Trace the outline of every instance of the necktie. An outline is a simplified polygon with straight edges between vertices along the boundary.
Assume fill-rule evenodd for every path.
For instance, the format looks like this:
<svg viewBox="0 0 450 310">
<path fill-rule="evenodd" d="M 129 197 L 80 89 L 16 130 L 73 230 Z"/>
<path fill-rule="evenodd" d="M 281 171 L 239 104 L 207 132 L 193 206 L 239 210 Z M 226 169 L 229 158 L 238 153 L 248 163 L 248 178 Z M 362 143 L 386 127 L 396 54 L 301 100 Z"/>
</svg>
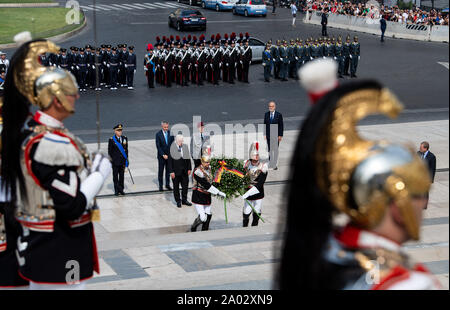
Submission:
<svg viewBox="0 0 450 310">
<path fill-rule="evenodd" d="M 203 134 L 201 132 L 201 140 L 203 143 Z"/>
<path fill-rule="evenodd" d="M 164 136 L 165 138 L 166 144 L 168 144 L 167 134 L 168 133 L 164 131 L 163 134 L 164 132 Z"/>
<path fill-rule="evenodd" d="M 270 122 L 274 121 L 273 120 L 273 111 L 270 116 Z"/>
</svg>

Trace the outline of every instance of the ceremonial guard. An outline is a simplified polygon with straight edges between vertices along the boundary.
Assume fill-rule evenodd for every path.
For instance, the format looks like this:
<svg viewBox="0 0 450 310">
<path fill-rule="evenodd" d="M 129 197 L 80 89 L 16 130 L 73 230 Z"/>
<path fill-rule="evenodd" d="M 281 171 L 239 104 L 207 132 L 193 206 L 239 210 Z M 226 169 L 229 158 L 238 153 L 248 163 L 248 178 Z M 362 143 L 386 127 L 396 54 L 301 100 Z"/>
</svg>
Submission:
<svg viewBox="0 0 450 310">
<path fill-rule="evenodd" d="M 403 107 L 398 100 L 386 87 L 372 80 L 349 83 L 337 87 L 337 63 L 331 60 L 319 60 L 304 66 L 300 73 L 303 84 L 313 100 L 313 105 L 301 128 L 292 162 L 292 176 L 288 198 L 287 225 L 279 273 L 279 289 L 310 290 L 348 289 L 353 290 L 390 290 L 433 289 L 439 287 L 437 280 L 424 265 L 415 263 L 401 246 L 409 240 L 418 240 L 422 218 L 421 213 L 430 184 L 426 168 L 410 147 L 383 141 L 369 141 L 359 136 L 356 126 L 363 118 L 373 114 L 383 114 L 390 117 L 396 117 Z M 345 221 L 336 220 L 344 217 Z"/>
<path fill-rule="evenodd" d="M 271 46 L 269 45 L 271 44 L 267 43 L 265 49 L 265 50 L 262 55 L 262 64 L 264 68 L 264 78 L 265 82 L 270 82 L 270 78 L 272 61 L 272 57 L 270 51 Z"/>
<path fill-rule="evenodd" d="M 119 61 L 117 82 L 120 87 L 125 87 L 127 83 L 126 79 L 127 73 L 126 66 L 125 68 L 126 60 L 128 55 L 127 50 L 127 44 L 118 44 L 117 48 L 117 53 Z"/>
<path fill-rule="evenodd" d="M 91 45 L 86 45 L 85 48 L 86 49 L 87 65 L 88 70 L 87 77 L 87 85 L 92 89 L 94 88 L 95 84 L 95 78 L 96 74 L 95 65 L 95 47 L 89 46 Z"/>
<path fill-rule="evenodd" d="M 230 49 L 228 59 L 229 60 L 228 65 L 229 63 L 228 70 L 228 81 L 230 84 L 234 84 L 234 81 L 236 73 L 236 67 L 237 63 L 239 60 L 239 51 L 235 45 L 235 43 L 234 39 L 230 39 Z"/>
<path fill-rule="evenodd" d="M 130 90 L 134 89 L 133 86 L 134 75 L 136 72 L 136 55 L 134 52 L 134 46 L 130 46 L 128 47 L 129 51 L 127 54 L 126 58 L 124 57 L 125 66 L 126 74 L 126 78 L 129 91 Z"/>
<path fill-rule="evenodd" d="M 107 68 L 109 69 L 109 73 L 110 89 L 113 90 L 117 90 L 117 86 L 118 72 L 120 63 L 119 56 L 117 53 L 117 48 L 113 46 L 111 53 L 108 58 Z"/>
<path fill-rule="evenodd" d="M 343 74 L 344 75 L 348 76 L 350 74 L 348 73 L 350 62 L 350 47 L 351 49 L 350 37 L 351 36 L 347 35 L 345 44 L 343 46 L 344 67 L 344 71 Z"/>
<path fill-rule="evenodd" d="M 297 63 L 296 64 L 296 70 L 295 68 L 296 74 L 296 78 L 299 79 L 298 74 L 298 70 L 301 68 L 305 61 L 306 57 L 306 49 L 304 45 L 303 47 L 303 42 L 301 39 L 297 38 L 296 40 L 296 44 L 295 55 Z"/>
<path fill-rule="evenodd" d="M 103 78 L 104 72 L 103 60 L 103 56 L 101 53 L 101 48 L 96 48 L 95 51 L 94 58 L 94 62 L 92 66 L 94 71 L 94 82 L 95 90 L 97 91 L 101 91 L 101 86 L 100 88 L 101 82 L 105 79 Z"/>
<path fill-rule="evenodd" d="M 14 207 L 10 201 L 11 197 L 10 190 L 5 185 L 2 179 L 0 170 L 0 289 L 5 288 L 10 288 L 23 286 L 27 286 L 29 282 L 19 276 L 19 265 L 15 254 L 17 247 L 17 239 L 21 233 L 21 227 L 15 218 Z M 0 133 L 1 135 L 3 121 L 2 120 L 2 102 L 0 99 Z M 3 152 L 2 149 L 3 146 L 0 139 L 0 151 Z M 1 154 L 0 156 L 0 164 L 1 162 Z"/>
<path fill-rule="evenodd" d="M 239 38 L 236 43 L 237 44 L 236 46 L 239 52 L 239 58 L 236 65 L 236 69 L 237 77 L 238 81 L 242 82 L 242 69 L 243 65 L 242 56 L 242 49 L 244 42 L 243 43 L 244 37 L 242 33 L 240 33 L 239 36 Z"/>
<path fill-rule="evenodd" d="M 274 78 L 276 79 L 280 79 L 280 73 L 282 61 L 280 55 L 282 47 L 281 42 L 280 40 L 277 40 L 277 45 L 273 47 L 273 51 L 272 58 L 274 65 Z"/>
<path fill-rule="evenodd" d="M 154 81 L 155 77 L 156 65 L 155 55 L 153 51 L 153 45 L 148 43 L 147 48 L 147 53 L 144 58 L 144 71 L 146 75 L 149 89 L 150 88 L 154 88 Z"/>
<path fill-rule="evenodd" d="M 249 45 L 249 41 L 246 37 L 243 41 L 244 46 L 241 48 L 241 52 L 242 72 L 242 82 L 247 83 L 249 83 L 249 70 L 252 60 L 252 50 L 250 46 Z M 247 32 L 246 35 L 248 34 Z"/>
<path fill-rule="evenodd" d="M 220 41 L 220 36 L 216 36 L 215 47 L 212 53 L 211 59 L 212 65 L 212 70 L 213 76 L 212 83 L 215 85 L 219 85 L 220 73 L 220 69 L 222 65 L 221 62 L 222 54 L 221 56 Z"/>
<path fill-rule="evenodd" d="M 222 57 L 221 61 L 222 65 L 222 81 L 224 82 L 228 82 L 230 60 L 229 55 L 228 36 L 228 34 L 224 34 L 223 46 L 221 46 L 221 53 Z"/>
<path fill-rule="evenodd" d="M 119 124 L 114 127 L 114 135 L 109 139 L 108 144 L 108 154 L 112 160 L 112 168 L 114 188 L 114 193 L 116 196 L 121 195 L 125 195 L 124 190 L 124 176 L 125 168 L 128 168 L 129 163 L 128 158 L 128 138 L 123 135 L 123 124 Z"/>
<path fill-rule="evenodd" d="M 16 206 L 15 214 L 22 227 L 22 232 L 17 241 L 17 249 L 16 253 L 21 277 L 30 281 L 30 289 L 52 289 L 56 288 L 77 289 L 83 288 L 86 280 L 92 277 L 94 271 L 99 272 L 98 256 L 92 222 L 98 211 L 94 204 L 94 198 L 111 172 L 111 163 L 107 156 L 100 153 L 90 156 L 85 145 L 64 127 L 63 120 L 75 112 L 75 101 L 79 98 L 78 89 L 74 78 L 68 71 L 55 67 L 43 67 L 38 61 L 38 55 L 44 52 L 57 52 L 59 47 L 47 40 L 31 40 L 29 32 L 15 36 L 22 42 L 28 41 L 19 47 L 11 62 L 10 73 L 5 90 L 5 99 L 2 111 L 5 120 L 2 135 L 2 143 L 9 147 L 2 149 L 2 178 L 11 194 L 11 204 Z M 29 120 L 29 104 L 36 105 L 39 109 Z"/>
<path fill-rule="evenodd" d="M 288 70 L 289 62 L 287 46 L 287 43 L 285 39 L 283 42 L 283 44 L 279 49 L 280 69 L 279 78 L 280 76 L 281 81 L 287 81 Z"/>
<path fill-rule="evenodd" d="M 335 44 L 334 49 L 335 52 L 334 57 L 338 64 L 338 76 L 339 78 L 343 78 L 344 68 L 344 54 L 343 48 L 342 41 L 341 37 L 338 37 L 337 43 Z"/>
<path fill-rule="evenodd" d="M 0 52 L 0 68 L 1 70 L 3 66 L 3 71 L 7 72 L 9 67 L 9 63 L 10 63 L 8 59 L 6 59 L 6 53 L 1 51 Z"/>
<path fill-rule="evenodd" d="M 295 42 L 292 38 L 290 41 L 290 44 L 287 49 L 288 59 L 289 60 L 288 67 L 288 74 L 289 78 L 297 79 L 296 78 L 297 60 L 296 55 L 297 45 L 296 47 Z"/>
<path fill-rule="evenodd" d="M 206 67 L 207 76 L 207 80 L 209 83 L 213 83 L 213 59 L 212 59 L 215 49 L 214 44 L 215 36 L 213 35 L 211 35 L 211 40 L 207 42 L 209 46 L 206 50 L 207 54 Z"/>
<path fill-rule="evenodd" d="M 358 41 L 358 37 L 356 36 L 354 37 L 354 41 L 350 46 L 350 69 L 351 77 L 353 78 L 357 78 L 356 74 L 359 58 L 360 60 L 360 44 Z"/>
<path fill-rule="evenodd" d="M 170 50 L 170 40 L 166 38 L 166 42 L 164 46 L 165 50 L 165 52 L 163 56 L 163 68 L 164 78 L 163 82 L 166 87 L 171 87 L 172 81 L 172 70 L 174 59 L 173 60 L 173 55 Z"/>
<path fill-rule="evenodd" d="M 202 44 L 200 43 L 199 42 L 198 48 L 196 52 L 194 52 L 194 56 L 196 59 L 196 82 L 198 86 L 203 85 L 204 72 L 206 61 L 206 54 Z"/>
<path fill-rule="evenodd" d="M 67 56 L 66 51 L 68 51 L 64 48 L 61 48 L 61 54 L 58 56 L 57 61 L 57 67 L 67 70 L 71 69 L 70 68 L 70 58 Z"/>
<path fill-rule="evenodd" d="M 76 62 L 76 68 L 78 72 L 79 79 L 79 83 L 80 91 L 86 91 L 87 80 L 88 68 L 88 59 L 86 55 L 85 54 L 85 48 L 81 48 L 79 49 L 80 53 L 77 57 Z"/>
<path fill-rule="evenodd" d="M 211 208 L 211 194 L 221 196 L 226 199 L 225 194 L 212 185 L 213 179 L 212 171 L 210 166 L 211 152 L 211 147 L 206 147 L 202 150 L 201 163 L 198 167 L 194 168 L 193 175 L 192 198 L 192 202 L 196 209 L 198 216 L 194 221 L 191 227 L 192 232 L 196 231 L 198 226 L 202 224 L 201 231 L 207 231 L 212 217 Z"/>
<path fill-rule="evenodd" d="M 184 86 L 189 86 L 188 82 L 189 80 L 191 61 L 191 55 L 189 50 L 188 49 L 188 45 L 187 43 L 183 45 L 182 56 L 181 61 L 180 59 L 181 71 L 181 85 Z"/>
<path fill-rule="evenodd" d="M 250 188 L 241 196 L 244 200 L 243 215 L 243 227 L 248 227 L 250 214 L 253 212 L 252 226 L 258 226 L 259 218 L 262 212 L 262 200 L 264 197 L 264 186 L 268 173 L 268 164 L 260 161 L 259 150 L 259 142 L 255 141 L 250 147 L 249 154 L 249 159 L 244 162 L 244 168 L 245 172 L 250 178 Z"/>
</svg>

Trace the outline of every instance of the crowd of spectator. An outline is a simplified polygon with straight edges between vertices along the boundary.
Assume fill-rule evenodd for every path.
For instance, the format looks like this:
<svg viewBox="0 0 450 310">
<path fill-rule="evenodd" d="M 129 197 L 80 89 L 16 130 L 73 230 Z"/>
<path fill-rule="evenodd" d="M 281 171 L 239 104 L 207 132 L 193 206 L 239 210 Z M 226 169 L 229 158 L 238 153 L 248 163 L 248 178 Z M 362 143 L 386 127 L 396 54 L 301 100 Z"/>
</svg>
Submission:
<svg viewBox="0 0 450 310">
<path fill-rule="evenodd" d="M 406 24 L 431 25 L 449 25 L 449 14 L 434 9 L 427 11 L 414 6 L 410 9 L 400 9 L 398 5 L 390 7 L 383 5 L 378 5 L 358 3 L 354 3 L 350 1 L 310 0 L 299 1 L 299 9 L 305 12 L 308 11 L 326 11 L 332 14 L 340 14 L 350 16 L 358 16 L 367 18 L 378 19 L 382 17 L 388 21 Z"/>
</svg>

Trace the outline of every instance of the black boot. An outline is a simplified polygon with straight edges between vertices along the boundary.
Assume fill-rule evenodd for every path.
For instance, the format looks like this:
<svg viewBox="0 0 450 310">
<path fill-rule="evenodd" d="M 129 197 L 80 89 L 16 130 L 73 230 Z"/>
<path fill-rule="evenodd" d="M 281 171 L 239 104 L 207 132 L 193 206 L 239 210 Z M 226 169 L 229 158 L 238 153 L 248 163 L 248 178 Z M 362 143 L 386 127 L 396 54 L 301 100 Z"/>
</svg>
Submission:
<svg viewBox="0 0 450 310">
<path fill-rule="evenodd" d="M 201 224 L 202 224 L 202 222 L 200 218 L 200 216 L 198 216 L 194 221 L 191 227 L 191 232 L 195 232 L 196 231 L 198 226 Z"/>
<path fill-rule="evenodd" d="M 243 214 L 243 227 L 248 227 L 250 214 Z"/>
<path fill-rule="evenodd" d="M 212 214 L 207 214 L 207 219 L 202 225 L 202 229 L 200 230 L 205 231 L 209 230 L 209 226 L 212 216 Z"/>
<path fill-rule="evenodd" d="M 253 226 L 258 226 L 259 218 L 259 216 L 257 216 L 261 214 L 253 213 L 252 227 Z"/>
</svg>

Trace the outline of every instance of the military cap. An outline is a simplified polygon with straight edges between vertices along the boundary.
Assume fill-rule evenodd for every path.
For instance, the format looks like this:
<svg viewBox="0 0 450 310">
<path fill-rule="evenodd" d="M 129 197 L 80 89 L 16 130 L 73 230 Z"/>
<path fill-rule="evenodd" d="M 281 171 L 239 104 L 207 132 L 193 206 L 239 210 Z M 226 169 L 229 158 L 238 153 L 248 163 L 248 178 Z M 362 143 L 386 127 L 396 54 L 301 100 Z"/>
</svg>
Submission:
<svg viewBox="0 0 450 310">
<path fill-rule="evenodd" d="M 61 53 L 62 52 L 66 52 L 68 50 L 65 48 L 60 48 Z"/>
<path fill-rule="evenodd" d="M 101 48 L 96 48 L 96 51 L 101 51 Z"/>
<path fill-rule="evenodd" d="M 117 47 L 112 47 L 112 51 L 117 51 Z"/>
<path fill-rule="evenodd" d="M 113 47 L 109 44 L 105 47 L 109 48 Z"/>
<path fill-rule="evenodd" d="M 134 46 L 131 45 L 127 48 L 130 50 L 134 50 Z"/>
<path fill-rule="evenodd" d="M 117 130 L 123 130 L 123 125 L 122 124 L 118 124 L 112 129 Z"/>
<path fill-rule="evenodd" d="M 126 48 L 127 46 L 127 44 L 122 44 L 122 48 Z"/>
<path fill-rule="evenodd" d="M 79 50 L 78 47 L 73 47 L 75 48 L 72 50 L 77 51 Z"/>
<path fill-rule="evenodd" d="M 79 49 L 80 52 L 84 52 L 85 50 L 85 48 L 81 47 Z"/>
</svg>

